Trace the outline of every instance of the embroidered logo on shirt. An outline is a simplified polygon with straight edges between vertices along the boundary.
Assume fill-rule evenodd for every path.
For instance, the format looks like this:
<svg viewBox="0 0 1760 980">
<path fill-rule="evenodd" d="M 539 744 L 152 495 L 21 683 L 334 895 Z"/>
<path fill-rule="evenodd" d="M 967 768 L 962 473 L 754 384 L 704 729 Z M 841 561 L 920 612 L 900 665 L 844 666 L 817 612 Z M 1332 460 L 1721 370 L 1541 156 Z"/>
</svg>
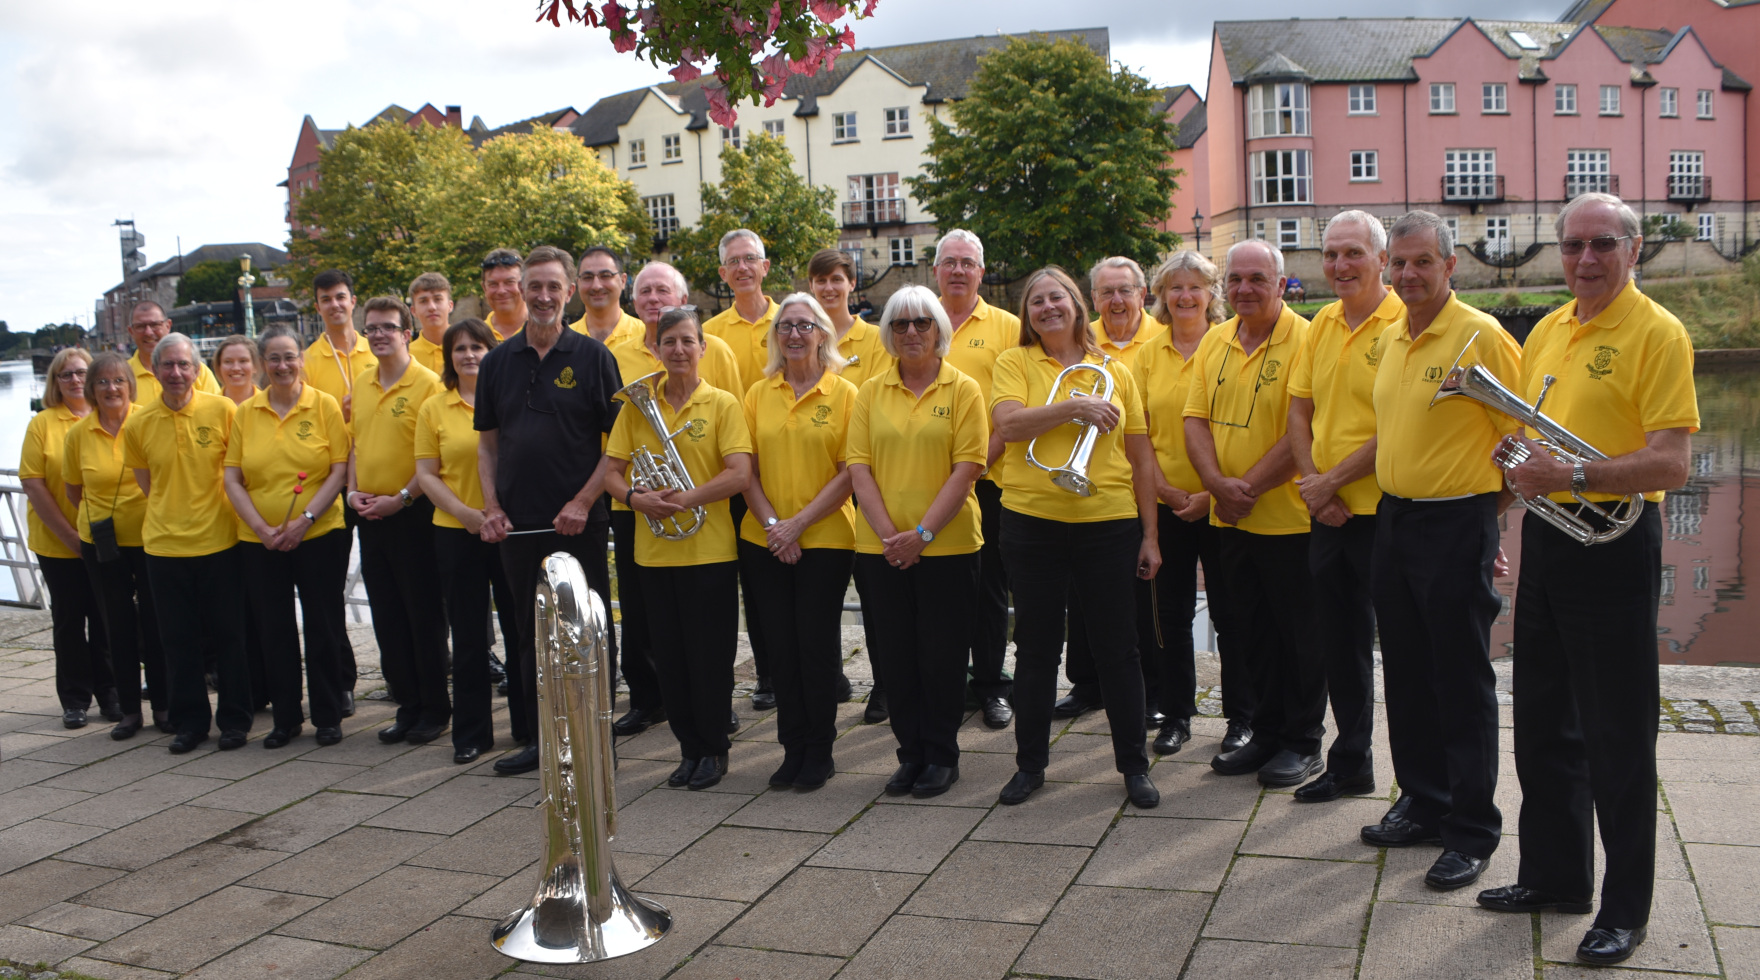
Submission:
<svg viewBox="0 0 1760 980">
<path fill-rule="evenodd" d="M 296 437 L 302 440 L 308 439 L 312 434 L 314 426 L 311 421 L 307 420 L 299 423 L 296 430 Z"/>
<path fill-rule="evenodd" d="M 1606 346 L 1596 346 L 1594 350 L 1594 356 L 1590 364 L 1586 365 L 1586 369 L 1592 379 L 1599 380 L 1612 373 L 1612 361 L 1620 352 L 1617 348 Z"/>
<path fill-rule="evenodd" d="M 821 405 L 816 410 L 811 420 L 816 427 L 823 427 L 829 424 L 832 409 L 826 405 Z"/>
<path fill-rule="evenodd" d="M 968 348 L 981 348 L 985 346 L 985 341 L 981 338 L 975 338 L 968 340 Z"/>
<path fill-rule="evenodd" d="M 395 417 L 400 417 L 405 413 L 408 400 L 407 396 L 399 396 L 394 401 L 390 410 L 390 414 Z"/>
<path fill-rule="evenodd" d="M 199 426 L 195 429 L 197 445 L 204 448 L 214 446 L 212 429 L 208 426 Z"/>
<path fill-rule="evenodd" d="M 1445 378 L 1446 370 L 1440 366 L 1430 366 L 1425 368 L 1424 375 L 1425 382 L 1439 383 Z"/>
<path fill-rule="evenodd" d="M 1281 367 L 1281 362 L 1277 360 L 1266 360 L 1263 365 L 1260 377 L 1261 381 L 1275 382 L 1278 378 L 1278 373 Z"/>
<path fill-rule="evenodd" d="M 1380 338 L 1376 337 L 1372 341 L 1368 350 L 1365 354 L 1366 362 L 1372 367 L 1377 367 L 1381 358 Z"/>
<path fill-rule="evenodd" d="M 558 377 L 553 382 L 557 388 L 567 389 L 572 389 L 578 386 L 571 366 L 565 366 Z"/>
<path fill-rule="evenodd" d="M 707 421 L 702 418 L 695 418 L 688 421 L 684 428 L 685 434 L 694 442 L 699 441 L 707 435 Z"/>
<path fill-rule="evenodd" d="M 946 405 L 932 406 L 931 411 L 933 417 L 946 419 L 951 417 L 951 407 Z"/>
</svg>

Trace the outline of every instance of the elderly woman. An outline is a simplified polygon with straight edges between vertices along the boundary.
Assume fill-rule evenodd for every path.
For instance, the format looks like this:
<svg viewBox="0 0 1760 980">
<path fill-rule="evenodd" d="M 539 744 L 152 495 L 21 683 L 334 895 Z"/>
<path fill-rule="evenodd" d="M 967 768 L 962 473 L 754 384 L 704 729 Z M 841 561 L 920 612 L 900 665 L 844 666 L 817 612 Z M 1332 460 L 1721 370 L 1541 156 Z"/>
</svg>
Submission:
<svg viewBox="0 0 1760 980">
<path fill-rule="evenodd" d="M 222 340 L 211 356 L 210 365 L 221 386 L 221 392 L 239 406 L 259 392 L 258 383 L 263 376 L 263 365 L 258 343 L 242 335 L 234 334 Z"/>
<path fill-rule="evenodd" d="M 695 308 L 681 306 L 663 313 L 656 328 L 655 348 L 666 371 L 665 380 L 649 380 L 650 395 L 666 432 L 658 432 L 633 405 L 618 413 L 603 461 L 606 490 L 653 523 L 648 534 L 637 528 L 634 559 L 649 618 L 652 654 L 669 725 L 680 745 L 682 761 L 668 779 L 668 785 L 699 790 L 718 784 L 728 766 L 727 697 L 732 685 L 738 621 L 736 538 L 727 499 L 744 491 L 750 482 L 752 445 L 742 406 L 734 396 L 702 381 L 698 371 L 706 342 Z M 689 490 L 647 486 L 631 474 L 630 462 L 641 448 L 664 460 L 666 451 L 662 437 L 678 431 L 672 443 L 695 487 Z M 697 507 L 704 513 L 695 532 L 675 540 L 660 535 L 691 526 Z"/>
<path fill-rule="evenodd" d="M 854 508 L 843 454 L 856 387 L 836 373 L 844 366 L 827 311 L 808 293 L 794 293 L 780 303 L 768 337 L 769 358 L 764 377 L 745 394 L 744 409 L 755 452 L 737 552 L 754 590 L 748 596 L 748 615 L 755 614 L 769 643 L 769 674 L 777 699 L 777 728 L 785 759 L 769 780 L 770 786 L 818 789 L 832 776 L 841 653 L 842 598 L 854 557 Z"/>
<path fill-rule="evenodd" d="M 350 440 L 337 400 L 304 381 L 304 355 L 295 336 L 281 327 L 264 334 L 259 351 L 267 365 L 269 386 L 239 406 L 225 457 L 224 486 L 237 518 L 238 540 L 250 606 L 264 654 L 266 689 L 273 708 L 273 727 L 262 743 L 267 750 L 283 747 L 302 732 L 300 632 L 294 618 L 294 596 L 297 589 L 305 636 L 304 673 L 318 745 L 333 745 L 341 739 L 341 654 L 334 641 L 343 617 L 343 583 L 337 551 L 349 548 L 339 493 L 345 481 Z"/>
<path fill-rule="evenodd" d="M 906 286 L 889 298 L 881 322 L 886 352 L 896 362 L 860 388 L 850 426 L 848 464 L 862 517 L 857 526 L 857 577 L 878 670 L 884 673 L 899 767 L 885 786 L 887 794 L 931 797 L 943 793 L 959 778 L 957 730 L 962 717 L 970 618 L 977 602 L 981 520 L 973 484 L 986 461 L 989 427 L 979 383 L 944 361 L 953 333 L 947 315 L 932 292 L 922 286 Z"/>
<path fill-rule="evenodd" d="M 118 741 L 130 738 L 141 729 L 144 719 L 141 706 L 142 664 L 146 666 L 145 681 L 155 724 L 161 732 L 170 732 L 164 658 L 141 539 L 146 500 L 132 474 L 123 467 L 122 426 L 135 408 L 136 381 L 127 359 L 115 351 L 100 352 L 90 366 L 85 384 L 86 400 L 94 409 L 67 432 L 62 470 L 65 496 L 77 509 L 81 558 L 94 586 L 109 642 L 121 717 L 110 736 Z M 100 537 L 106 542 L 102 551 L 95 544 Z"/>
<path fill-rule="evenodd" d="M 47 371 L 42 410 L 27 424 L 18 472 L 29 503 L 27 547 L 36 557 L 49 593 L 56 666 L 56 687 L 66 729 L 78 729 L 87 725 L 87 713 L 95 699 L 105 720 L 122 720 L 98 601 L 80 557 L 80 538 L 74 526 L 76 507 L 65 497 L 63 463 L 67 433 L 91 411 L 86 393 L 91 355 L 82 348 L 66 348 L 54 356 Z"/>
<path fill-rule="evenodd" d="M 1017 656 L 1015 687 L 1017 773 L 998 796 L 1002 804 L 1020 804 L 1044 783 L 1057 668 L 1066 633 L 1066 612 L 1072 603 L 1081 609 L 1111 730 L 1116 764 L 1131 802 L 1142 809 L 1158 805 L 1159 795 L 1149 777 L 1145 750 L 1145 695 L 1136 637 L 1135 578 L 1152 579 L 1161 565 L 1153 482 L 1154 457 L 1137 387 L 1129 371 L 1101 354 L 1079 290 L 1064 271 L 1051 266 L 1031 274 L 1025 283 L 1019 346 L 1002 351 L 995 364 L 991 402 L 994 425 L 1007 447 L 1003 478 L 1002 553 L 1015 599 Z M 1033 458 L 1045 466 L 1060 466 L 1083 436 L 1095 437 L 1086 475 L 1092 491 L 1082 496 L 1053 483 L 1051 475 L 1027 460 L 1030 443 Z M 1089 396 L 1110 378 L 1110 397 Z M 1060 380 L 1066 368 L 1090 365 Z"/>
</svg>

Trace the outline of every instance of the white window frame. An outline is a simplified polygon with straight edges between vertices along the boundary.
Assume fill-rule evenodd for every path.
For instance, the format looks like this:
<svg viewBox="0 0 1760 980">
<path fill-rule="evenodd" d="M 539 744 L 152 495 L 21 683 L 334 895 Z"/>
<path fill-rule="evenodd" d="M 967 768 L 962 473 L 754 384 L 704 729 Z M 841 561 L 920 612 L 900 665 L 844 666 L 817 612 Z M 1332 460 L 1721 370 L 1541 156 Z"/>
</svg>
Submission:
<svg viewBox="0 0 1760 980">
<path fill-rule="evenodd" d="M 633 169 L 646 166 L 645 139 L 631 139 L 628 145 L 629 161 L 628 168 Z"/>
<path fill-rule="evenodd" d="M 1679 118 L 1679 88 L 1663 87 L 1658 89 L 1658 106 L 1659 118 Z"/>
<path fill-rule="evenodd" d="M 1705 178 L 1705 153 L 1701 151 L 1676 151 L 1669 152 L 1668 188 L 1670 197 L 1675 197 L 1677 184 L 1684 181 L 1692 181 L 1699 185 L 1698 190 L 1702 191 Z"/>
<path fill-rule="evenodd" d="M 1352 150 L 1350 154 L 1350 182 L 1379 182 L 1378 161 L 1378 150 Z"/>
<path fill-rule="evenodd" d="M 1702 212 L 1697 217 L 1697 233 L 1696 240 L 1703 241 L 1715 241 L 1716 233 L 1717 217 L 1716 213 Z"/>
<path fill-rule="evenodd" d="M 1278 218 L 1277 243 L 1280 249 L 1301 248 L 1301 223 L 1299 218 Z"/>
<path fill-rule="evenodd" d="M 1592 192 L 1606 193 L 1611 191 L 1611 152 L 1604 149 L 1571 149 L 1567 151 L 1566 170 L 1567 185 L 1567 198 L 1573 198 L 1583 193 Z"/>
<path fill-rule="evenodd" d="M 1599 89 L 1598 114 L 1602 116 L 1617 116 L 1622 115 L 1621 104 L 1621 87 L 1616 85 L 1600 85 Z"/>
<path fill-rule="evenodd" d="M 887 139 L 908 138 L 912 136 L 910 125 L 910 110 L 908 106 L 902 107 L 887 108 L 883 110 L 884 126 L 883 138 Z"/>
<path fill-rule="evenodd" d="M 643 205 L 655 237 L 666 239 L 679 232 L 680 226 L 677 216 L 675 194 L 662 194 L 642 198 Z"/>
<path fill-rule="evenodd" d="M 1471 199 L 1490 199 L 1496 197 L 1496 150 L 1487 148 L 1446 149 L 1444 176 L 1462 188 L 1487 188 L 1485 193 L 1456 193 L 1448 198 L 1452 200 Z"/>
<path fill-rule="evenodd" d="M 915 263 L 915 253 L 914 238 L 909 236 L 889 238 L 889 253 L 892 265 L 910 265 Z"/>
<path fill-rule="evenodd" d="M 867 220 L 853 222 L 858 224 L 883 223 L 903 220 L 906 194 L 897 171 L 891 172 L 848 175 L 846 183 L 849 204 L 861 207 L 846 207 L 846 211 L 863 214 Z"/>
<path fill-rule="evenodd" d="M 732 127 L 721 127 L 721 139 L 722 147 L 725 148 L 731 145 L 735 149 L 743 149 L 742 135 L 740 126 L 736 124 Z"/>
<path fill-rule="evenodd" d="M 1714 119 L 1714 89 L 1698 89 L 1696 99 L 1696 119 Z"/>
<path fill-rule="evenodd" d="M 1273 82 L 1251 86 L 1248 91 L 1248 106 L 1249 138 L 1312 135 L 1311 116 L 1311 94 L 1308 84 L 1297 82 Z"/>
<path fill-rule="evenodd" d="M 1255 220 L 1254 225 L 1254 238 L 1258 240 L 1266 240 L 1266 222 L 1263 220 Z"/>
<path fill-rule="evenodd" d="M 1455 84 L 1451 82 L 1432 82 L 1430 86 L 1430 93 L 1429 110 L 1430 114 L 1456 114 Z"/>
<path fill-rule="evenodd" d="M 833 113 L 833 142 L 838 143 L 858 141 L 857 113 L 853 111 Z"/>
<path fill-rule="evenodd" d="M 1348 115 L 1378 115 L 1376 86 L 1372 84 L 1351 84 L 1348 90 Z"/>
<path fill-rule="evenodd" d="M 663 164 L 670 163 L 679 163 L 683 162 L 682 143 L 682 138 L 680 134 L 669 134 L 662 137 L 663 147 Z"/>
<path fill-rule="evenodd" d="M 1512 223 L 1509 216 L 1494 215 L 1485 217 L 1485 246 L 1487 254 L 1496 256 L 1509 254 L 1513 250 Z"/>
<path fill-rule="evenodd" d="M 1314 175 L 1311 150 L 1292 149 L 1254 152 L 1250 156 L 1250 180 L 1254 205 L 1281 204 L 1314 204 Z"/>
<path fill-rule="evenodd" d="M 1482 83 L 1482 114 L 1508 114 L 1509 110 L 1506 83 Z"/>
<path fill-rule="evenodd" d="M 785 120 L 781 119 L 773 119 L 763 121 L 763 129 L 766 134 L 778 140 L 785 140 Z"/>
<path fill-rule="evenodd" d="M 1578 86 L 1574 84 L 1556 84 L 1554 91 L 1554 115 L 1578 115 Z"/>
<path fill-rule="evenodd" d="M 1452 240 L 1459 244 L 1461 237 L 1458 216 L 1448 216 L 1444 218 L 1445 226 L 1449 229 Z"/>
</svg>

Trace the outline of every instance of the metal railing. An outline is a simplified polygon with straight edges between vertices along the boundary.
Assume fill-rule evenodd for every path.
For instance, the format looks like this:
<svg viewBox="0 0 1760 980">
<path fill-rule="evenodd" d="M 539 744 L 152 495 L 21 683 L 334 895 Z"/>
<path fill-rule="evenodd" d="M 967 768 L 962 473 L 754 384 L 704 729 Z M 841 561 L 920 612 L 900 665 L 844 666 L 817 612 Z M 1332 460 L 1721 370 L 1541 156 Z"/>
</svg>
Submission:
<svg viewBox="0 0 1760 980">
<path fill-rule="evenodd" d="M 904 223 L 905 201 L 903 197 L 845 201 L 842 205 L 842 224 L 847 227 Z"/>
<path fill-rule="evenodd" d="M 1503 201 L 1504 197 L 1504 176 L 1495 174 L 1455 174 L 1441 177 L 1442 200 L 1446 201 L 1483 202 Z"/>
<path fill-rule="evenodd" d="M 39 609 L 48 608 L 47 591 L 33 554 L 28 549 L 28 501 L 16 469 L 0 469 L 0 496 L 7 505 L 0 509 L 0 564 L 10 570 L 13 587 L 13 598 L 0 596 L 0 604 Z"/>
<path fill-rule="evenodd" d="M 1620 184 L 1618 175 L 1602 174 L 1577 174 L 1564 176 L 1564 196 L 1567 201 L 1586 193 L 1606 193 L 1616 196 L 1620 195 Z"/>
<path fill-rule="evenodd" d="M 1672 175 L 1668 182 L 1668 197 L 1670 201 L 1688 202 L 1709 201 L 1712 196 L 1712 187 L 1711 178 L 1706 176 Z"/>
</svg>

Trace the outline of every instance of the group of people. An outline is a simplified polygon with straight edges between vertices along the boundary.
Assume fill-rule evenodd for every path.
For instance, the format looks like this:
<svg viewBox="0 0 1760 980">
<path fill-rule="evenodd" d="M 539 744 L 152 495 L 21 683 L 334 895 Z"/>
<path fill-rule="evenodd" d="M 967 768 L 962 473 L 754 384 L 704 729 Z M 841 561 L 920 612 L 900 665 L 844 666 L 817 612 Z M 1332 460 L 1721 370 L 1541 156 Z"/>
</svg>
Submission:
<svg viewBox="0 0 1760 980">
<path fill-rule="evenodd" d="M 1608 855 L 1600 912 L 1578 951 L 1587 962 L 1619 962 L 1644 940 L 1654 867 L 1656 658 L 1661 491 L 1685 483 L 1689 434 L 1697 428 L 1690 344 L 1680 323 L 1635 286 L 1639 218 L 1614 196 L 1584 194 L 1558 216 L 1560 250 L 1573 300 L 1536 326 L 1525 347 L 1453 293 L 1454 237 L 1443 218 L 1415 210 L 1388 227 L 1362 211 L 1340 213 L 1325 226 L 1322 269 L 1338 299 L 1308 322 L 1287 305 L 1283 254 L 1261 239 L 1234 243 L 1221 270 L 1197 252 L 1177 251 L 1148 274 L 1131 258 L 1106 258 L 1088 271 L 1089 297 L 1056 266 L 1024 279 L 1018 316 L 985 303 L 983 242 L 954 229 L 934 248 L 935 289 L 899 288 L 873 325 L 848 313 L 856 272 L 843 251 L 812 256 L 805 291 L 769 299 L 764 241 L 740 228 L 718 244 L 732 307 L 704 320 L 675 267 L 650 261 L 630 280 L 613 249 L 492 251 L 482 265 L 490 318 L 452 321 L 451 284 L 436 272 L 415 279 L 408 299 L 371 297 L 357 336 L 349 276 L 325 271 L 313 284 L 325 333 L 305 349 L 281 330 L 216 351 L 214 377 L 151 302 L 134 309 L 135 357 L 64 350 L 51 369 L 49 407 L 31 423 L 21 473 L 33 505 L 31 541 L 54 599 L 58 684 L 71 727 L 96 700 L 123 739 L 141 728 L 140 665 L 155 721 L 186 753 L 218 726 L 223 750 L 245 743 L 255 697 L 273 707 L 272 749 L 302 734 L 295 592 L 304 621 L 303 679 L 319 744 L 332 744 L 352 703 L 353 662 L 342 625 L 342 582 L 355 528 L 385 677 L 399 710 L 383 741 L 436 740 L 450 723 L 457 762 L 490 750 L 491 597 L 506 641 L 511 735 L 525 746 L 494 764 L 504 774 L 537 767 L 533 600 L 542 558 L 566 550 L 609 605 L 613 541 L 622 626 L 609 645 L 631 695 L 618 735 L 666 722 L 681 749 L 669 786 L 706 789 L 727 774 L 741 593 L 762 708 L 774 704 L 784 757 L 769 784 L 811 791 L 834 776 L 843 597 L 853 573 L 875 679 L 866 718 L 891 721 L 899 764 L 885 792 L 935 797 L 959 779 L 959 731 L 970 700 L 989 727 L 1014 725 L 1017 769 L 998 800 L 1020 805 L 1044 784 L 1052 720 L 1103 708 L 1127 799 L 1140 809 L 1158 805 L 1148 754 L 1176 754 L 1191 737 L 1198 568 L 1217 635 L 1227 732 L 1211 766 L 1319 803 L 1373 792 L 1373 645 L 1379 633 L 1398 802 L 1361 836 L 1371 846 L 1442 845 L 1426 883 L 1447 890 L 1475 883 L 1499 839 L 1497 699 L 1489 652 L 1502 515 L 1515 499 L 1550 496 L 1594 525 L 1604 513 L 1579 503 L 1645 495 L 1633 532 L 1590 548 L 1528 512 L 1515 611 L 1515 755 L 1524 798 L 1518 883 L 1479 894 L 1487 909 L 1589 911 L 1595 814 Z M 1547 413 L 1611 457 L 1573 465 L 1540 451 L 1507 471 L 1492 454 L 1519 426 L 1479 400 L 1435 397 L 1452 365 L 1478 365 L 1531 403 L 1548 384 Z M 1003 671 L 1012 599 L 1015 676 Z M 562 311 L 578 293 L 585 315 L 567 325 Z M 1055 693 L 1066 647 L 1070 694 Z M 1321 753 L 1329 700 L 1337 733 Z M 220 689 L 212 720 L 204 676 Z"/>
</svg>

